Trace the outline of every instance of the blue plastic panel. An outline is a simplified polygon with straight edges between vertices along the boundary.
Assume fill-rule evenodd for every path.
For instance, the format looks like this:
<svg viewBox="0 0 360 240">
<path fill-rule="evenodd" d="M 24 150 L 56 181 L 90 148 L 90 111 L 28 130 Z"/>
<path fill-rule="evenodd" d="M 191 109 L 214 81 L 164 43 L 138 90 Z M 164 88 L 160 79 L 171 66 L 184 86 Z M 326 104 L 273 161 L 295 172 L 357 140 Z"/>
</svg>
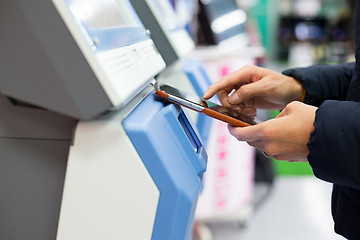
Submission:
<svg viewBox="0 0 360 240">
<path fill-rule="evenodd" d="M 183 66 L 183 70 L 187 76 L 195 90 L 198 96 L 202 96 L 211 84 L 211 81 L 206 72 L 200 60 L 192 59 L 188 59 Z M 203 114 L 199 114 L 196 125 L 203 141 L 204 145 L 206 148 L 209 137 L 213 121 L 213 119 Z"/>
<path fill-rule="evenodd" d="M 205 70 L 201 61 L 196 59 L 189 59 L 185 61 L 183 66 L 183 70 L 192 84 L 196 92 L 199 96 L 202 96 L 211 84 L 211 81 Z"/>
<path fill-rule="evenodd" d="M 160 192 L 160 197 L 155 222 L 152 239 L 157 240 L 178 240 L 191 239 L 192 225 L 198 197 L 202 182 L 202 175 L 206 168 L 207 156 L 201 143 L 191 125 L 188 121 L 181 108 L 172 104 L 165 105 L 153 94 L 151 94 L 141 102 L 123 122 L 124 128 L 147 169 L 152 177 Z"/>
</svg>

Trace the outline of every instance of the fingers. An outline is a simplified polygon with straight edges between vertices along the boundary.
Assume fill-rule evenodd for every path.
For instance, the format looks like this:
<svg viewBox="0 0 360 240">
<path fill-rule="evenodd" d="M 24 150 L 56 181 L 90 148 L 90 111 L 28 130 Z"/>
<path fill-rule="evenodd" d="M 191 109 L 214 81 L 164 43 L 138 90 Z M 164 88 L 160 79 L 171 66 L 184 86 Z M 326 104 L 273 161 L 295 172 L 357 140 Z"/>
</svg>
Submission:
<svg viewBox="0 0 360 240">
<path fill-rule="evenodd" d="M 251 128 L 251 131 L 247 131 L 252 127 L 236 128 L 229 125 L 229 132 L 239 140 L 246 139 L 247 143 L 251 146 L 265 153 L 273 158 L 277 160 L 283 161 L 300 162 L 307 161 L 306 159 L 302 159 L 297 153 L 290 151 L 287 145 L 279 144 L 273 141 L 268 137 L 256 137 L 260 135 L 253 134 L 255 133 Z"/>
<path fill-rule="evenodd" d="M 215 95 L 215 94 L 221 90 L 228 89 L 231 85 L 233 89 L 236 86 L 240 86 L 247 83 L 253 82 L 253 79 L 257 77 L 261 71 L 259 71 L 260 68 L 256 66 L 251 65 L 247 65 L 239 70 L 232 73 L 219 80 L 219 81 L 210 86 L 203 96 L 204 99 L 208 99 Z"/>
<path fill-rule="evenodd" d="M 275 156 L 282 154 L 286 152 L 286 149 L 280 146 L 280 147 L 276 144 L 272 143 L 271 141 L 267 141 L 267 140 L 262 139 L 260 140 L 259 140 L 248 142 L 249 145 L 256 148 L 261 151 L 264 152 L 266 152 L 268 155 Z"/>
<path fill-rule="evenodd" d="M 256 141 L 261 139 L 261 133 L 260 135 L 261 129 L 261 124 L 256 125 L 247 127 L 234 127 L 230 125 L 228 125 L 228 129 L 231 135 L 232 135 L 240 141 L 244 141 L 251 142 Z"/>
<path fill-rule="evenodd" d="M 241 113 L 248 116 L 249 117 L 253 118 L 257 116 L 257 112 L 256 108 L 252 107 L 245 107 L 241 109 Z"/>
<path fill-rule="evenodd" d="M 284 116 L 291 114 L 295 112 L 298 112 L 305 109 L 310 106 L 305 104 L 298 101 L 293 101 L 285 106 L 285 107 L 279 114 L 276 118 L 286 117 Z"/>
<path fill-rule="evenodd" d="M 284 160 L 294 162 L 302 161 L 301 162 L 307 161 L 307 155 L 309 154 L 309 150 L 307 144 L 310 138 L 310 134 L 314 129 L 313 125 L 317 108 L 298 102 L 292 102 L 286 106 L 280 114 L 275 118 L 253 126 L 241 128 L 229 126 L 229 132 L 240 141 L 246 141 L 250 145 L 272 156 L 278 160 Z"/>
<path fill-rule="evenodd" d="M 273 158 L 280 161 L 295 162 L 308 162 L 307 158 L 302 157 L 302 156 L 295 155 L 292 153 L 280 153 L 282 154 L 272 155 L 272 159 Z"/>
<path fill-rule="evenodd" d="M 231 108 L 235 106 L 234 104 L 230 104 L 228 100 L 229 96 L 228 97 L 228 92 L 227 92 L 224 90 L 220 90 L 217 94 L 218 97 L 221 103 L 224 107 Z"/>
<path fill-rule="evenodd" d="M 237 104 L 241 102 L 245 102 L 255 97 L 261 96 L 265 96 L 268 89 L 266 85 L 265 86 L 263 81 L 258 81 L 250 84 L 247 84 L 242 86 L 236 91 L 229 96 L 228 101 L 231 104 Z"/>
<path fill-rule="evenodd" d="M 279 144 L 268 141 L 262 140 L 258 140 L 254 141 L 248 142 L 249 145 L 256 148 L 260 151 L 266 153 L 266 155 L 270 156 L 270 157 L 280 161 L 299 162 L 307 162 L 307 159 L 302 156 L 299 155 L 298 152 L 291 151 L 291 149 L 285 144 Z"/>
<path fill-rule="evenodd" d="M 242 103 L 234 104 L 230 104 L 228 100 L 228 94 L 226 91 L 222 90 L 218 92 L 217 95 L 222 105 L 223 106 L 232 110 L 240 114 L 246 115 L 250 117 L 255 117 L 257 112 L 256 110 L 257 109 L 253 107 L 253 101 L 246 102 Z"/>
</svg>

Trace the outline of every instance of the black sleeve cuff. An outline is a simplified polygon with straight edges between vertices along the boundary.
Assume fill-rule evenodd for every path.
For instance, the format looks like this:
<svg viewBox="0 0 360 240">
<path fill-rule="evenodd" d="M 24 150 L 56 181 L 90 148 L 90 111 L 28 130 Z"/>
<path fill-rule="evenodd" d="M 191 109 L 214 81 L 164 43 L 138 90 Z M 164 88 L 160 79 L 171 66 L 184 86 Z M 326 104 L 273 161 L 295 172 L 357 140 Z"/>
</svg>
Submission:
<svg viewBox="0 0 360 240">
<path fill-rule="evenodd" d="M 301 83 L 302 83 L 306 91 L 306 95 L 304 101 L 306 103 L 315 106 L 320 106 L 324 101 L 329 99 L 336 100 L 345 100 L 349 83 L 352 77 L 353 71 L 354 71 L 355 63 L 345 63 L 347 64 L 329 65 L 316 65 L 306 68 L 295 68 L 289 69 L 284 71 L 283 74 L 288 76 L 293 77 Z"/>
<path fill-rule="evenodd" d="M 359 122 L 360 116 L 360 103 L 345 101 L 334 101 L 330 100 L 325 102 L 317 109 L 314 125 L 315 129 L 311 134 L 308 144 L 309 151 L 308 160 L 313 170 L 315 176 L 326 181 L 341 185 L 360 189 L 360 150 L 359 146 L 360 140 L 360 126 Z"/>
</svg>

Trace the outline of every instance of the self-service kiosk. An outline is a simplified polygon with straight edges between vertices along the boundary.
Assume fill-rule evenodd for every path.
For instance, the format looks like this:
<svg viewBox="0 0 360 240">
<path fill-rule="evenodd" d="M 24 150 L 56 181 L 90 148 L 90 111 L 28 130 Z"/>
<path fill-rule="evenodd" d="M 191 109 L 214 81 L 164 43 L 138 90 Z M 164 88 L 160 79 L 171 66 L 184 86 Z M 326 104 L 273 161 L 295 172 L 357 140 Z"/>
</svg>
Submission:
<svg viewBox="0 0 360 240">
<path fill-rule="evenodd" d="M 0 67 L 0 239 L 59 240 L 138 239 L 191 239 L 191 230 L 198 196 L 202 183 L 202 175 L 206 168 L 207 156 L 196 129 L 181 108 L 161 101 L 154 96 L 150 82 L 166 66 L 149 35 L 128 0 L 40 0 L 36 1 L 16 0 L 2 0 L 0 4 L 0 29 L 2 33 Z"/>
<path fill-rule="evenodd" d="M 204 175 L 204 184 L 197 209 L 196 218 L 202 221 L 236 221 L 242 223 L 248 219 L 252 211 L 253 170 L 254 152 L 253 148 L 244 143 L 239 142 L 228 133 L 227 124 L 212 119 L 204 115 L 190 110 L 191 118 L 195 123 L 208 153 L 208 166 L 207 171 Z M 217 63 L 227 61 L 218 51 L 214 55 L 217 64 L 211 69 L 205 69 L 206 64 L 195 58 L 198 50 L 188 47 L 192 41 L 177 17 L 168 0 L 131 0 L 137 13 L 151 33 L 151 37 L 166 62 L 166 68 L 156 77 L 158 81 L 177 87 L 195 95 L 202 96 L 211 83 L 208 73 L 212 73 L 213 80 L 219 79 L 230 72 L 226 71 L 230 67 Z M 237 34 L 238 27 L 232 30 L 232 34 L 241 36 L 245 34 L 242 29 L 241 35 Z M 237 22 L 239 11 L 235 11 L 229 16 L 234 16 Z M 221 1 L 214 1 L 221 12 Z M 228 11 L 228 0 L 225 5 Z M 227 37 L 234 36 L 227 33 Z"/>
<path fill-rule="evenodd" d="M 167 66 L 157 77 L 157 81 L 165 83 L 181 89 L 195 95 L 202 96 L 207 89 L 212 84 L 200 60 L 193 58 L 189 58 L 189 54 L 194 50 L 195 45 L 185 27 L 182 23 L 168 0 L 131 0 L 136 11 L 146 27 L 151 33 L 151 37 L 157 47 Z M 212 126 L 212 119 L 204 115 L 191 111 L 186 110 L 193 121 L 195 122 L 205 146 Z"/>
</svg>

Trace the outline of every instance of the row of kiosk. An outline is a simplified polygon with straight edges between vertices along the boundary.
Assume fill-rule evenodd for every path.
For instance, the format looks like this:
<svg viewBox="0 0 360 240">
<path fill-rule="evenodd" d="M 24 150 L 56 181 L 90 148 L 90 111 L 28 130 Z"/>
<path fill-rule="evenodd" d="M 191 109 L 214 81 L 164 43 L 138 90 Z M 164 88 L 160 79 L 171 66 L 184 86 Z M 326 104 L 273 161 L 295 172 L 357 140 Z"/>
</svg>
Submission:
<svg viewBox="0 0 360 240">
<path fill-rule="evenodd" d="M 1 0 L 0 5 L 0 28 L 2 37 L 0 41 L 0 219 L 0 239 L 57 240 L 139 239 L 174 240 L 192 239 L 192 231 L 197 203 L 203 184 L 203 175 L 207 168 L 208 157 L 206 148 L 213 123 L 211 119 L 161 100 L 153 94 L 151 81 L 161 81 L 201 96 L 211 83 L 206 71 L 199 60 L 185 58 L 194 48 L 194 44 L 185 29 L 177 24 L 175 13 L 168 0 Z"/>
</svg>

